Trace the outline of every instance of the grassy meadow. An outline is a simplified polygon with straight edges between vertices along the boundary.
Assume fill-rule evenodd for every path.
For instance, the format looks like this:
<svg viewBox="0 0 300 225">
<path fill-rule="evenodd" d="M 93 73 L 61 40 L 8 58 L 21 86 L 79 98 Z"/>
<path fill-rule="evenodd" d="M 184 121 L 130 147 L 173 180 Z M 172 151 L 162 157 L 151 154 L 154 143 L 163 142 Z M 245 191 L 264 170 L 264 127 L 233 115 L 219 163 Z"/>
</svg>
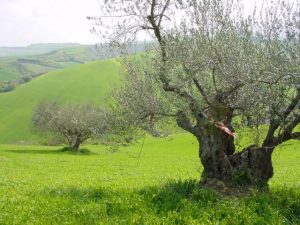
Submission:
<svg viewBox="0 0 300 225">
<path fill-rule="evenodd" d="M 136 145 L 122 148 L 116 152 L 112 152 L 108 147 L 91 145 L 83 146 L 91 151 L 77 154 L 59 151 L 60 147 L 0 145 L 0 224 L 300 224 L 300 158 L 299 143 L 289 143 L 275 152 L 273 158 L 275 174 L 270 183 L 270 192 L 261 194 L 255 192 L 245 197 L 225 197 L 210 191 L 198 187 L 199 176 L 202 169 L 198 160 L 198 148 L 196 140 L 189 134 L 177 134 L 171 137 L 158 139 L 148 137 Z"/>
<path fill-rule="evenodd" d="M 50 99 L 62 102 L 89 102 L 104 106 L 108 103 L 107 92 L 112 86 L 118 85 L 118 76 L 119 66 L 116 60 L 106 60 L 71 67 L 50 72 L 17 87 L 14 91 L 0 94 L 0 224 L 35 224 L 160 224 L 300 224 L 300 143 L 296 141 L 286 143 L 273 153 L 274 175 L 270 182 L 270 192 L 258 193 L 254 190 L 251 194 L 242 197 L 224 196 L 199 187 L 198 182 L 202 168 L 198 158 L 198 143 L 190 134 L 181 133 L 165 138 L 154 138 L 148 137 L 133 146 L 123 147 L 116 151 L 102 145 L 85 145 L 86 152 L 76 154 L 62 151 L 63 146 L 38 146 L 44 140 L 31 131 L 31 116 L 36 103 L 43 99 Z M 252 138 L 246 135 L 237 142 L 238 146 L 247 145 Z"/>
</svg>

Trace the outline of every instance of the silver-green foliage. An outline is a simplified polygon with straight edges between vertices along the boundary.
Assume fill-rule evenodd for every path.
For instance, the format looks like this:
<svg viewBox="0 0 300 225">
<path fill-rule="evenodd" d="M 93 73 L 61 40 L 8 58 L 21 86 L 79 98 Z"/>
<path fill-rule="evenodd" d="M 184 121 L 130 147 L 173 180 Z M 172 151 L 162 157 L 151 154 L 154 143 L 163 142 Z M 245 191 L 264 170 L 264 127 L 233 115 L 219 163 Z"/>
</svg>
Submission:
<svg viewBox="0 0 300 225">
<path fill-rule="evenodd" d="M 258 7 L 248 15 L 244 14 L 242 1 L 236 0 L 223 1 L 217 0 L 193 0 L 179 1 L 175 0 L 127 1 L 109 0 L 104 4 L 102 17 L 97 18 L 97 24 L 110 29 L 100 29 L 102 36 L 116 43 L 122 44 L 131 42 L 141 31 L 149 34 L 158 42 L 144 58 L 144 65 L 127 59 L 123 65 L 127 74 L 119 100 L 122 106 L 135 118 L 139 119 L 154 114 L 156 119 L 165 116 L 172 116 L 185 114 L 184 119 L 190 118 L 189 123 L 180 124 L 182 128 L 192 130 L 199 115 L 211 115 L 210 108 L 227 108 L 235 114 L 252 121 L 252 125 L 260 125 L 267 121 L 274 124 L 275 130 L 279 130 L 278 138 L 282 140 L 273 140 L 274 144 L 284 141 L 287 137 L 286 133 L 291 133 L 299 118 L 299 97 L 300 71 L 299 67 L 300 61 L 300 1 L 276 1 L 271 3 L 265 0 L 263 7 Z M 271 131 L 271 136 L 276 136 L 275 132 Z M 222 120 L 227 118 L 214 118 Z M 295 134 L 289 136 L 299 137 Z M 289 124 L 289 129 L 284 131 Z"/>
<path fill-rule="evenodd" d="M 63 105 L 57 102 L 44 100 L 39 103 L 35 109 L 32 120 L 34 129 L 39 132 L 47 133 L 51 133 L 58 134 L 64 137 L 68 143 L 70 148 L 77 150 L 80 144 L 90 138 L 102 135 L 104 135 L 107 130 L 107 122 L 106 118 L 107 116 L 106 112 L 102 109 L 92 104 L 72 103 L 66 104 L 68 105 Z"/>
</svg>

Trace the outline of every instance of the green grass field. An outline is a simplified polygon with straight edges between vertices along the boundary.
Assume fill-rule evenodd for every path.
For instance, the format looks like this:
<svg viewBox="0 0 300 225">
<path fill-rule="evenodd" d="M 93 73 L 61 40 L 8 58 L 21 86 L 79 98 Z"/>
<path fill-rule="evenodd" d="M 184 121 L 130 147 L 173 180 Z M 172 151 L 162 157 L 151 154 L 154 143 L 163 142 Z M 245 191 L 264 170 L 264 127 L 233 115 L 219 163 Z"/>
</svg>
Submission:
<svg viewBox="0 0 300 225">
<path fill-rule="evenodd" d="M 133 224 L 260 224 L 300 224 L 300 158 L 299 143 L 289 143 L 275 152 L 273 158 L 275 175 L 270 182 L 270 193 L 258 194 L 254 191 L 251 195 L 239 198 L 235 197 L 223 197 L 213 192 L 199 188 L 197 182 L 202 168 L 198 160 L 197 143 L 192 136 L 185 134 L 178 134 L 172 137 L 161 139 L 146 138 L 143 149 L 141 143 L 134 146 L 121 148 L 118 152 L 112 152 L 104 146 L 84 146 L 92 151 L 88 154 L 75 154 L 59 151 L 60 147 L 1 145 L 0 153 L 0 224 Z"/>
<path fill-rule="evenodd" d="M 106 93 L 110 87 L 118 82 L 118 72 L 119 68 L 118 63 L 114 60 L 94 62 L 83 65 L 74 66 L 63 70 L 59 70 L 51 72 L 37 78 L 26 84 L 17 87 L 15 91 L 0 94 L 0 143 L 36 143 L 40 138 L 33 134 L 31 130 L 31 118 L 33 110 L 37 102 L 42 99 L 50 99 L 62 102 L 82 101 L 103 105 L 106 101 Z"/>
<path fill-rule="evenodd" d="M 255 192 L 245 197 L 226 197 L 198 187 L 198 182 L 202 168 L 199 162 L 197 141 L 189 134 L 179 133 L 167 138 L 147 138 L 134 146 L 124 147 L 115 152 L 102 145 L 84 145 L 91 152 L 77 154 L 61 151 L 62 146 L 16 145 L 20 144 L 36 144 L 43 140 L 31 131 L 31 116 L 36 103 L 43 99 L 50 99 L 62 102 L 91 102 L 104 107 L 108 102 L 107 91 L 113 86 L 118 85 L 118 77 L 119 64 L 114 60 L 106 60 L 50 72 L 16 88 L 13 92 L 0 94 L 0 155 L 0 224 L 52 224 L 201 224 L 300 224 L 300 142 L 295 141 L 286 143 L 273 153 L 274 175 L 270 182 L 270 192 L 262 193 Z M 249 135 L 240 139 L 238 144 L 243 145 L 252 140 Z"/>
</svg>

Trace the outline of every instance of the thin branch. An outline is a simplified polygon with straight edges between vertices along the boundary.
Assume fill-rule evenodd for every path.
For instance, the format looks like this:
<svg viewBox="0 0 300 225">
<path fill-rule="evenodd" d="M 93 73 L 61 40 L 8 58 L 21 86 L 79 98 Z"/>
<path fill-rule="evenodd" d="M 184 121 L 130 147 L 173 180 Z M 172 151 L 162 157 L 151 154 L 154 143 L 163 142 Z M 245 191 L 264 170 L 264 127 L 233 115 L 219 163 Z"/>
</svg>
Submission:
<svg viewBox="0 0 300 225">
<path fill-rule="evenodd" d="M 266 146 L 274 143 L 275 142 L 284 142 L 280 140 L 284 140 L 289 137 L 290 133 L 291 133 L 295 126 L 297 126 L 300 121 L 300 115 L 293 120 L 283 131 L 281 135 L 275 140 L 274 134 L 277 129 L 280 125 L 280 120 L 281 118 L 283 120 L 285 120 L 295 108 L 299 102 L 300 100 L 300 88 L 298 88 L 297 91 L 297 95 L 292 100 L 288 106 L 285 111 L 282 112 L 279 116 L 280 119 L 271 119 L 271 121 L 267 135 L 263 143 L 263 146 Z"/>
<path fill-rule="evenodd" d="M 211 106 L 212 105 L 208 99 L 208 97 L 205 92 L 201 85 L 196 78 L 193 78 L 193 81 L 201 95 L 206 103 Z"/>
<path fill-rule="evenodd" d="M 222 93 L 225 100 L 227 98 L 232 94 L 238 91 L 238 89 L 239 89 L 245 86 L 247 84 L 243 83 L 240 83 L 238 84 L 230 89 L 230 90 L 227 91 Z"/>
<path fill-rule="evenodd" d="M 300 132 L 295 132 L 291 134 L 292 138 L 292 139 L 296 139 L 299 140 L 300 138 Z"/>
<path fill-rule="evenodd" d="M 277 137 L 277 141 L 279 144 L 290 139 L 292 139 L 291 135 L 293 130 L 300 122 L 300 115 L 296 116 L 298 117 L 295 117 L 293 121 L 283 130 L 282 134 Z"/>
<path fill-rule="evenodd" d="M 213 67 L 212 71 L 211 75 L 212 73 L 212 77 L 215 91 L 218 93 L 219 91 L 217 87 L 215 73 L 216 68 L 214 67 Z"/>
<path fill-rule="evenodd" d="M 154 14 L 156 2 L 156 0 L 152 0 L 151 5 L 150 16 L 151 14 L 152 18 L 154 18 Z"/>
<path fill-rule="evenodd" d="M 145 119 L 150 116 L 154 116 L 169 117 L 176 117 L 177 115 L 178 114 L 166 113 L 154 112 L 156 113 L 147 113 L 139 118 L 142 119 L 140 120 Z"/>
<path fill-rule="evenodd" d="M 198 108 L 196 107 L 196 103 L 193 97 L 186 91 L 180 88 L 179 86 L 171 85 L 169 79 L 166 75 L 166 71 L 165 66 L 167 62 L 167 59 L 166 44 L 162 37 L 160 28 L 156 22 L 154 18 L 155 18 L 154 11 L 156 3 L 156 1 L 152 0 L 150 15 L 147 18 L 149 22 L 153 28 L 155 36 L 160 46 L 162 61 L 163 65 L 160 68 L 160 70 L 159 77 L 163 85 L 163 89 L 167 92 L 173 92 L 179 96 L 187 100 L 190 106 L 192 111 L 196 114 L 198 113 Z"/>
<path fill-rule="evenodd" d="M 194 126 L 191 124 L 190 120 L 187 116 L 183 111 L 178 111 L 177 114 L 176 123 L 177 121 L 178 126 L 187 131 L 195 135 L 196 135 L 196 131 Z"/>
<path fill-rule="evenodd" d="M 169 6 L 170 0 L 167 0 L 167 1 L 159 17 L 158 27 L 160 27 L 162 20 L 162 19 L 164 16 L 164 14 L 168 6 Z"/>
</svg>

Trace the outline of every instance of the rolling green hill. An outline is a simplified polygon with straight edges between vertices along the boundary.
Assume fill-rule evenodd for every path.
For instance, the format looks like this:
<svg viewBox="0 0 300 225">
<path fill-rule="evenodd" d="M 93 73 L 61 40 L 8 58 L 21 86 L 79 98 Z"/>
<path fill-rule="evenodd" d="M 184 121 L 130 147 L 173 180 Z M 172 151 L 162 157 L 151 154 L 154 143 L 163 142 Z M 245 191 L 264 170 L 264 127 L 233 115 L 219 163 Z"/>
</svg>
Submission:
<svg viewBox="0 0 300 225">
<path fill-rule="evenodd" d="M 33 109 L 38 101 L 42 99 L 54 99 L 62 102 L 71 101 L 79 101 L 92 102 L 100 105 L 105 104 L 105 94 L 111 85 L 113 83 L 117 83 L 118 79 L 118 72 L 119 64 L 114 60 L 94 62 L 83 65 L 78 65 L 62 70 L 53 71 L 37 78 L 26 84 L 17 87 L 15 91 L 0 94 L 0 143 L 29 143 L 38 141 L 38 137 L 31 132 L 31 117 Z"/>
<path fill-rule="evenodd" d="M 2 82 L 20 79 L 22 77 L 35 77 L 41 74 L 54 70 L 66 68 L 74 65 L 83 64 L 93 61 L 115 57 L 119 55 L 119 51 L 111 48 L 108 44 L 96 45 L 65 44 L 64 44 L 36 44 L 28 47 L 19 49 L 17 48 L 0 48 L 0 84 Z M 140 52 L 145 50 L 146 43 L 139 43 L 134 46 L 128 46 L 128 52 L 129 54 Z"/>
<path fill-rule="evenodd" d="M 74 43 L 42 43 L 40 44 L 32 44 L 28 46 L 24 47 L 0 47 L 0 57 L 14 56 L 18 56 L 27 55 L 25 56 L 32 55 L 43 54 L 48 52 L 53 51 L 58 49 L 71 47 L 80 46 L 80 44 Z"/>
<path fill-rule="evenodd" d="M 71 46 L 64 48 L 60 48 L 49 51 L 42 54 L 34 55 L 21 55 L 4 57 L 0 57 L 0 80 L 4 81 L 13 80 L 21 77 L 28 76 L 34 76 L 48 72 L 54 70 L 61 69 L 78 64 L 82 64 L 100 59 L 105 58 L 95 46 L 89 45 L 79 45 L 77 46 Z M 0 56 L 1 54 L 1 48 L 0 50 Z"/>
</svg>

